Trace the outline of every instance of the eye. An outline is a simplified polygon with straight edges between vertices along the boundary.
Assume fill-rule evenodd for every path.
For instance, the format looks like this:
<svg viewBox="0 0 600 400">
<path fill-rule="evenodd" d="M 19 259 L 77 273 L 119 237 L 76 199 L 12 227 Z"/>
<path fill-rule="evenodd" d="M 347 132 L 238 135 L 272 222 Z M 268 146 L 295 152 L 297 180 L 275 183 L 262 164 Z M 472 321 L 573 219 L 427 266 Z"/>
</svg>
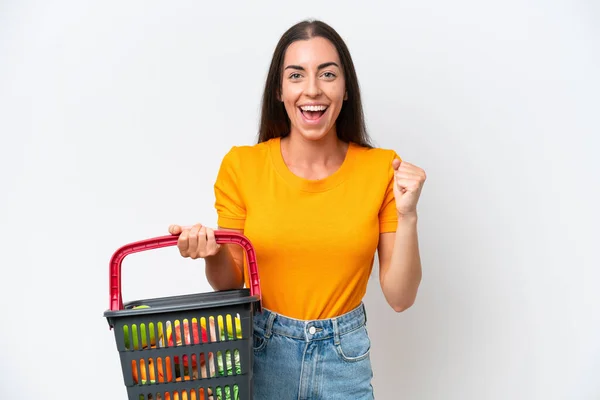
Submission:
<svg viewBox="0 0 600 400">
<path fill-rule="evenodd" d="M 298 73 L 292 73 L 289 77 L 289 79 L 295 80 L 296 79 L 300 79 L 301 77 L 302 76 Z"/>
<path fill-rule="evenodd" d="M 335 78 L 337 76 L 333 73 L 328 71 L 328 72 L 323 73 L 322 77 L 323 76 L 326 79 L 330 80 Z"/>
</svg>

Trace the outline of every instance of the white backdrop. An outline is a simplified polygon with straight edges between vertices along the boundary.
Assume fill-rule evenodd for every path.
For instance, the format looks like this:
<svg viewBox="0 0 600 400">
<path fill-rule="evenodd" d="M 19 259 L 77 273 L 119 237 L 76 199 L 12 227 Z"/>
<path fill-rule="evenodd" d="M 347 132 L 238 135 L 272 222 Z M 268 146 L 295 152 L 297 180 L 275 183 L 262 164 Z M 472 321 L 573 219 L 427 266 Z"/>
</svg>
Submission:
<svg viewBox="0 0 600 400">
<path fill-rule="evenodd" d="M 192 1 L 15 1 L 0 1 L 0 198 L 1 248 L 0 399 L 125 399 L 125 393 L 114 338 L 102 314 L 108 306 L 108 261 L 113 252 L 124 243 L 165 234 L 170 223 L 215 225 L 212 185 L 222 156 L 233 145 L 254 143 L 261 93 L 271 54 L 280 35 L 291 25 L 307 17 L 321 18 L 339 31 L 351 49 L 362 86 L 368 125 L 377 145 L 395 149 L 403 158 L 424 168 L 429 175 L 420 205 L 420 232 L 424 277 L 416 305 L 398 315 L 386 305 L 374 274 L 366 300 L 373 345 L 374 382 L 377 399 L 444 400 L 600 400 L 600 368 L 599 175 L 600 8 L 595 0 L 497 1 L 301 1 L 204 2 Z M 184 260 L 171 248 L 131 256 L 123 263 L 125 300 L 209 290 L 201 262 Z"/>
</svg>

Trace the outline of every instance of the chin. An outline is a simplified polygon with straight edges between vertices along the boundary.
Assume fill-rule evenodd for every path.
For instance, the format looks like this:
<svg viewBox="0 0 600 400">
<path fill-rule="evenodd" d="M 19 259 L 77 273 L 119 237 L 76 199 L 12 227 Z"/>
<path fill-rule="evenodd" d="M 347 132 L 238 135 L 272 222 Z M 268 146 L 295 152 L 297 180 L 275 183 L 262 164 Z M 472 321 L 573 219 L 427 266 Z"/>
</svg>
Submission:
<svg viewBox="0 0 600 400">
<path fill-rule="evenodd" d="M 323 140 L 331 135 L 335 135 L 335 126 L 327 128 L 324 127 L 320 129 L 316 128 L 310 129 L 302 128 L 298 127 L 292 128 L 297 136 L 301 137 L 305 140 L 314 142 Z"/>
<path fill-rule="evenodd" d="M 319 141 L 324 139 L 328 136 L 328 132 L 308 132 L 298 131 L 299 135 L 304 139 L 310 141 Z"/>
</svg>

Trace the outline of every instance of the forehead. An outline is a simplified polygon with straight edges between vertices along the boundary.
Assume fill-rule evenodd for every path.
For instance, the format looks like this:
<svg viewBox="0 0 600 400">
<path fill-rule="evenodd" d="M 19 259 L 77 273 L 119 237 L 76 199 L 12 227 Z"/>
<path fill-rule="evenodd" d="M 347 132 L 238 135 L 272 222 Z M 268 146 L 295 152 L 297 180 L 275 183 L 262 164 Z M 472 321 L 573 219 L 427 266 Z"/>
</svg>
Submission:
<svg viewBox="0 0 600 400">
<path fill-rule="evenodd" d="M 340 65 L 339 55 L 333 43 L 326 39 L 321 37 L 315 37 L 307 40 L 300 40 L 292 43 L 287 50 L 284 59 L 284 67 L 289 64 L 311 67 L 327 62 L 335 62 Z"/>
</svg>

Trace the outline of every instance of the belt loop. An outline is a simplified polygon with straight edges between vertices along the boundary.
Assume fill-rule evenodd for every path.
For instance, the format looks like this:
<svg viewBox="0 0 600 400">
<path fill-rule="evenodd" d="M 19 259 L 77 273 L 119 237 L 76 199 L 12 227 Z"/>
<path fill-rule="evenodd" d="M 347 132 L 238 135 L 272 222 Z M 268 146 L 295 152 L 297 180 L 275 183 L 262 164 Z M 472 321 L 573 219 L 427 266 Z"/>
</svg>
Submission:
<svg viewBox="0 0 600 400">
<path fill-rule="evenodd" d="M 362 309 L 364 316 L 364 323 L 366 326 L 367 322 L 367 315 L 366 308 L 364 303 L 361 303 Z"/>
<path fill-rule="evenodd" d="M 333 329 L 334 341 L 334 345 L 336 345 L 336 346 L 340 344 L 340 335 L 338 323 L 337 318 L 333 318 L 332 321 Z"/>
<path fill-rule="evenodd" d="M 276 313 L 270 311 L 268 319 L 266 323 L 265 330 L 265 338 L 270 338 L 272 334 L 272 329 L 274 321 L 276 317 Z"/>
</svg>

